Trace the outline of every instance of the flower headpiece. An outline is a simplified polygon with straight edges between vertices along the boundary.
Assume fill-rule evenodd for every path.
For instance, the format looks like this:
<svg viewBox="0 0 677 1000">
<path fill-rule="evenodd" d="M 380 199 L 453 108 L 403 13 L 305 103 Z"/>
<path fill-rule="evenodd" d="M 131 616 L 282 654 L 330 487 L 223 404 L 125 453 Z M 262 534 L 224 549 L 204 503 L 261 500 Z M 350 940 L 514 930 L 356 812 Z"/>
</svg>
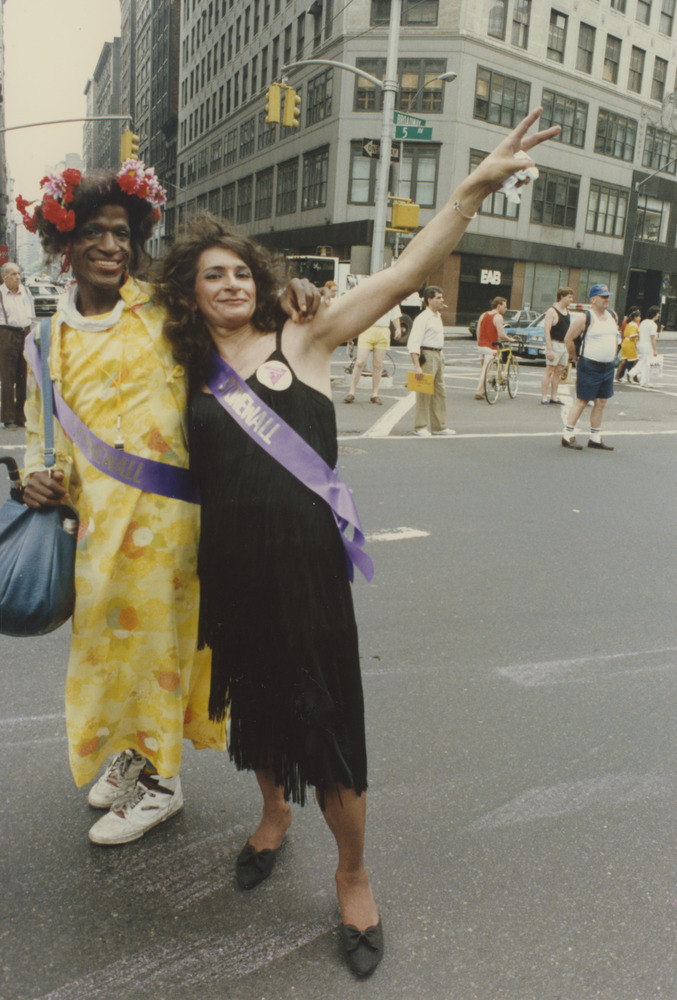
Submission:
<svg viewBox="0 0 677 1000">
<path fill-rule="evenodd" d="M 23 224 L 28 231 L 35 233 L 39 230 L 35 211 L 41 206 L 43 218 L 54 225 L 59 232 L 70 232 L 75 228 L 76 222 L 75 213 L 67 206 L 72 202 L 75 190 L 82 180 L 81 171 L 68 167 L 60 174 L 51 173 L 41 179 L 40 186 L 43 190 L 42 202 L 37 201 L 30 203 L 20 195 L 16 197 L 16 205 L 23 218 Z M 160 217 L 160 207 L 166 200 L 166 193 L 160 184 L 153 167 L 147 168 L 141 161 L 129 159 L 124 162 L 115 178 L 115 182 L 126 194 L 139 197 L 153 206 L 156 222 Z"/>
</svg>

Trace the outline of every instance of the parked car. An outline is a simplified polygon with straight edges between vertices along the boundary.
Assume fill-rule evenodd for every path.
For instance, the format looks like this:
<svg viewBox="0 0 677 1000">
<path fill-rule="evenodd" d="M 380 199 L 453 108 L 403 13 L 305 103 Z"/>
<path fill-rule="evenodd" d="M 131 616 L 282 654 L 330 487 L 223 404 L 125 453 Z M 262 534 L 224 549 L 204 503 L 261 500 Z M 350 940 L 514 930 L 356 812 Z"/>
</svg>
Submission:
<svg viewBox="0 0 677 1000">
<path fill-rule="evenodd" d="M 506 310 L 503 316 L 504 326 L 509 326 L 512 328 L 521 328 L 527 326 L 539 317 L 539 313 L 535 310 L 523 309 L 518 310 Z M 477 328 L 478 320 L 474 320 L 469 323 L 468 329 L 472 338 L 477 340 Z"/>
<path fill-rule="evenodd" d="M 512 323 L 506 323 L 504 318 L 504 326 L 505 332 L 519 337 L 520 343 L 513 348 L 513 353 L 520 357 L 545 360 L 545 337 L 544 326 L 545 312 L 540 314 L 527 327 L 519 328 Z M 590 306 L 583 304 L 569 305 L 569 312 L 573 314 L 587 310 Z"/>
<path fill-rule="evenodd" d="M 58 288 L 54 284 L 46 282 L 36 282 L 28 280 L 27 287 L 33 297 L 37 316 L 47 316 L 51 315 L 56 311 L 58 298 L 60 293 Z"/>
</svg>

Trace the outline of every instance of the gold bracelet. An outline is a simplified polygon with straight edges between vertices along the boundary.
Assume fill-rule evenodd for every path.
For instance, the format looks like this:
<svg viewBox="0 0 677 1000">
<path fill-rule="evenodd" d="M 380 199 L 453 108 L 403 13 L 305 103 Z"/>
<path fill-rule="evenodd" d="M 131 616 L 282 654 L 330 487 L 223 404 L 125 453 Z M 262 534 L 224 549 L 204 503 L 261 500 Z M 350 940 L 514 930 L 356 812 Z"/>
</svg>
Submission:
<svg viewBox="0 0 677 1000">
<path fill-rule="evenodd" d="M 475 213 L 471 216 L 466 215 L 461 209 L 459 201 L 455 200 L 452 205 L 452 208 L 456 210 L 462 218 L 467 221 L 471 221 L 476 217 L 477 213 Z"/>
</svg>

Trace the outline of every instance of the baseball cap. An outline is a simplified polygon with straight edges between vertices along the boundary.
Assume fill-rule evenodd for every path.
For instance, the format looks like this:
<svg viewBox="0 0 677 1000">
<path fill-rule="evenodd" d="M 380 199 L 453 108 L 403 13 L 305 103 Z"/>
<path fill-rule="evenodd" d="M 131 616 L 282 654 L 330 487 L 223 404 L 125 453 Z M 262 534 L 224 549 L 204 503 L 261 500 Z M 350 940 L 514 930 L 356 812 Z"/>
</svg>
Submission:
<svg viewBox="0 0 677 1000">
<path fill-rule="evenodd" d="M 594 284 L 590 289 L 589 294 L 589 298 L 592 298 L 594 296 L 598 296 L 609 297 L 610 293 L 608 287 L 604 284 Z"/>
</svg>

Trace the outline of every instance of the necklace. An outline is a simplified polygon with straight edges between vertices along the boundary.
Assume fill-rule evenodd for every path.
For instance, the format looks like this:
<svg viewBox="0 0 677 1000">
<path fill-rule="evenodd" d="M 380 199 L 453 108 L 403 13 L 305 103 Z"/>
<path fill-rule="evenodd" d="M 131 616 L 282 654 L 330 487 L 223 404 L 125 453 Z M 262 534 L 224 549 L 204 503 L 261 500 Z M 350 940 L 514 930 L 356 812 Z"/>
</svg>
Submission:
<svg viewBox="0 0 677 1000">
<path fill-rule="evenodd" d="M 125 373 L 124 364 L 126 339 L 123 332 L 121 339 L 121 352 L 118 376 L 113 376 L 97 359 L 94 352 L 87 354 L 80 332 L 74 329 L 82 354 L 91 363 L 109 380 L 111 385 L 115 388 L 118 406 L 116 425 L 117 434 L 114 443 L 114 448 L 122 450 L 126 447 L 122 433 L 122 417 L 123 411 L 122 384 Z"/>
</svg>

